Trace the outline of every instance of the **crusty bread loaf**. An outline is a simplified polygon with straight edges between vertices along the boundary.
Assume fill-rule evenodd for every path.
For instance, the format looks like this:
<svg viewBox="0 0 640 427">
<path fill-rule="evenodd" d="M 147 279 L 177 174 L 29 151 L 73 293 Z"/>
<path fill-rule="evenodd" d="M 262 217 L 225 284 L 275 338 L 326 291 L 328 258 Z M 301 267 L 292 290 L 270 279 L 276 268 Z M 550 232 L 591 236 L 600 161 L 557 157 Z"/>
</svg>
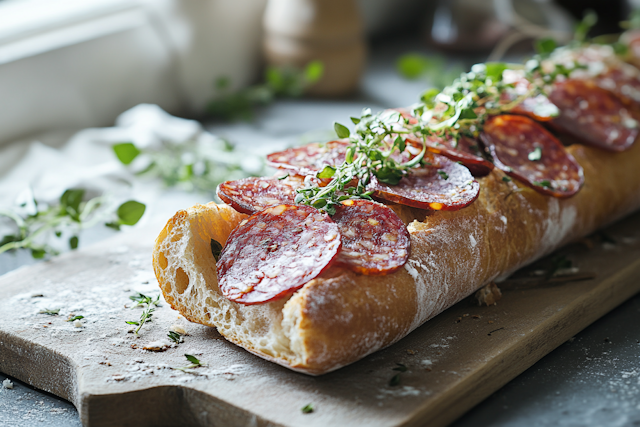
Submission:
<svg viewBox="0 0 640 427">
<path fill-rule="evenodd" d="M 577 145 L 568 150 L 584 168 L 585 185 L 576 196 L 562 200 L 541 194 L 514 181 L 507 182 L 502 179 L 505 175 L 497 169 L 480 180 L 482 194 L 467 208 L 453 212 L 432 212 L 396 205 L 392 206 L 407 225 L 412 239 L 411 257 L 403 269 L 387 276 L 364 276 L 334 267 L 287 298 L 259 305 L 244 306 L 230 301 L 221 295 L 217 285 L 215 261 L 210 249 L 210 239 L 224 242 L 233 228 L 245 217 L 227 206 L 199 205 L 178 213 L 169 221 L 157 240 L 154 252 L 154 269 L 166 300 L 189 320 L 214 327 L 228 339 L 256 354 L 292 369 L 310 374 L 322 374 L 344 366 L 395 342 L 429 319 L 472 293 L 485 284 L 543 256 L 564 244 L 594 231 L 598 228 L 640 208 L 640 143 L 623 153 L 613 153 Z"/>
</svg>

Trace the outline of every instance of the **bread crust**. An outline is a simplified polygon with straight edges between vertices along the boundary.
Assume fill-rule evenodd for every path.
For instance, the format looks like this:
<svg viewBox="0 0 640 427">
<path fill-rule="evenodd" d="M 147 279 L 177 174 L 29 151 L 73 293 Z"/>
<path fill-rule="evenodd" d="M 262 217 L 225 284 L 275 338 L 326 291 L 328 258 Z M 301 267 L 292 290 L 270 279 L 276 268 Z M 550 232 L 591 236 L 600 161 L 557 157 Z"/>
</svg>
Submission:
<svg viewBox="0 0 640 427">
<path fill-rule="evenodd" d="M 172 230 L 180 226 L 183 233 L 201 234 L 206 242 L 207 233 L 225 240 L 232 228 L 245 217 L 228 207 L 211 204 L 182 211 L 172 218 L 158 238 L 154 252 L 154 267 L 166 301 L 192 321 L 217 327 L 220 333 L 237 344 L 262 357 L 292 369 L 314 375 L 326 373 L 344 366 L 397 341 L 426 321 L 471 294 L 490 281 L 503 277 L 562 246 L 626 215 L 640 207 L 640 144 L 634 144 L 627 152 L 614 153 L 577 145 L 567 148 L 584 170 L 585 183 L 579 194 L 567 199 L 559 199 L 542 194 L 514 181 L 503 181 L 504 173 L 496 169 L 487 176 L 479 179 L 481 192 L 477 200 L 467 208 L 453 212 L 432 212 L 396 205 L 392 206 L 407 225 L 411 236 L 411 257 L 403 269 L 385 276 L 364 276 L 339 268 L 332 268 L 287 298 L 258 306 L 242 306 L 220 297 L 215 276 L 215 262 L 207 247 L 180 240 Z M 172 244 L 193 244 L 194 254 L 201 256 L 195 268 L 182 267 L 190 283 L 180 294 L 175 275 L 167 274 L 166 259 L 180 265 L 180 251 L 171 252 Z M 204 309 L 195 309 L 193 303 L 203 291 L 219 297 Z M 215 320 L 228 315 L 241 322 L 229 326 L 229 321 Z M 208 222 L 201 219 L 204 214 L 216 219 Z M 197 285 L 203 279 L 207 285 Z"/>
</svg>

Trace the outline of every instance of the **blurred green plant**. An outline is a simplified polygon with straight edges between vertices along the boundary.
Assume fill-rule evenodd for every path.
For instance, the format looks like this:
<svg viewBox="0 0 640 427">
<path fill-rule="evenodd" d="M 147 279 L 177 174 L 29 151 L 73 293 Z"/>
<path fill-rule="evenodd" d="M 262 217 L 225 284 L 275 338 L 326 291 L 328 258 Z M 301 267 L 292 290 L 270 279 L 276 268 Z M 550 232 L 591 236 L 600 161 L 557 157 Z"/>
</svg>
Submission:
<svg viewBox="0 0 640 427">
<path fill-rule="evenodd" d="M 19 209 L 9 210 L 0 210 L 0 217 L 8 218 L 14 225 L 16 232 L 12 234 L 5 234 L 0 240 L 0 254 L 11 250 L 24 249 L 30 250 L 33 258 L 40 259 L 48 255 L 56 255 L 60 251 L 49 244 L 52 235 L 58 238 L 71 234 L 67 241 L 70 249 L 76 249 L 79 244 L 79 237 L 81 230 L 90 228 L 103 221 L 105 226 L 118 230 L 123 225 L 131 226 L 136 224 L 144 214 L 146 208 L 144 204 L 131 200 L 119 205 L 115 210 L 113 204 L 108 202 L 107 197 L 103 196 L 95 197 L 85 201 L 85 189 L 67 189 L 60 198 L 57 204 L 47 205 L 39 202 L 30 194 L 29 200 L 21 205 Z"/>
<path fill-rule="evenodd" d="M 257 176 L 263 172 L 264 162 L 260 157 L 236 150 L 234 145 L 224 139 L 211 136 L 210 138 L 200 138 L 182 142 L 163 141 L 161 147 L 149 148 L 138 148 L 131 142 L 124 142 L 113 145 L 114 152 L 120 162 L 131 167 L 134 160 L 140 157 L 140 167 L 133 172 L 139 176 L 144 176 L 162 180 L 167 187 L 177 187 L 185 191 L 193 191 L 205 193 L 214 197 L 217 185 L 224 181 L 239 179 L 252 175 Z"/>
<path fill-rule="evenodd" d="M 458 63 L 453 63 L 447 66 L 447 62 L 442 56 L 436 55 L 427 56 L 423 54 L 415 53 L 411 53 L 401 56 L 396 63 L 396 68 L 399 74 L 403 77 L 410 80 L 423 79 L 432 86 L 438 89 L 442 89 L 456 79 L 464 71 L 462 65 Z"/>
<path fill-rule="evenodd" d="M 324 72 L 324 64 L 319 61 L 312 61 L 302 70 L 292 67 L 267 67 L 264 76 L 264 82 L 256 85 L 241 89 L 235 92 L 230 92 L 231 81 L 229 77 L 221 77 L 214 83 L 218 98 L 209 102 L 206 109 L 209 114 L 216 118 L 224 120 L 252 120 L 255 108 L 269 104 L 278 98 L 293 98 L 301 96 L 306 88 L 320 80 Z"/>
</svg>

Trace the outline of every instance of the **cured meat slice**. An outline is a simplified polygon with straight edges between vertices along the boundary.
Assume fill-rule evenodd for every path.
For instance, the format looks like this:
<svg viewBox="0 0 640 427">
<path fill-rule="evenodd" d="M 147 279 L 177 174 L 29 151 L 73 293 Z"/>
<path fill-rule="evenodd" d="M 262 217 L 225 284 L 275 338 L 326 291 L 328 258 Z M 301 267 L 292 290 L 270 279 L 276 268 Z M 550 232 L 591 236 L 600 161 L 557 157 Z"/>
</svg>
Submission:
<svg viewBox="0 0 640 427">
<path fill-rule="evenodd" d="M 222 294 L 230 300 L 246 305 L 262 303 L 273 300 L 291 293 L 316 277 L 329 266 L 336 257 L 341 247 L 341 238 L 338 226 L 328 215 L 308 206 L 283 205 L 268 208 L 246 219 L 231 233 L 217 263 L 218 282 Z"/>
<path fill-rule="evenodd" d="M 482 157 L 479 146 L 475 140 L 467 137 L 463 137 L 457 142 L 451 138 L 447 139 L 435 136 L 429 136 L 423 139 L 427 146 L 427 150 L 433 153 L 442 155 L 454 161 L 459 162 L 466 166 L 474 176 L 484 176 L 490 173 L 494 166 L 492 163 Z M 421 148 L 423 143 L 421 139 L 414 137 L 407 137 L 407 142 Z"/>
<path fill-rule="evenodd" d="M 627 64 L 620 64 L 620 66 L 608 68 L 606 71 L 600 74 L 595 78 L 595 82 L 603 89 L 611 91 L 616 95 L 626 104 L 634 108 L 640 107 L 640 71 L 634 67 Z"/>
<path fill-rule="evenodd" d="M 346 150 L 350 142 L 343 140 L 337 140 L 322 144 L 320 143 L 313 143 L 302 146 L 289 149 L 267 155 L 267 164 L 273 167 L 291 170 L 300 175 L 315 175 L 315 173 L 322 170 L 326 165 L 333 166 L 339 165 L 344 162 L 346 155 Z"/>
<path fill-rule="evenodd" d="M 538 121 L 548 121 L 552 119 L 554 113 L 557 113 L 557 109 L 546 96 L 542 95 L 536 95 L 538 96 L 525 98 L 520 104 L 514 106 L 509 112 L 510 113 L 528 116 Z M 511 103 L 530 92 L 533 86 L 531 82 L 525 78 L 524 70 L 514 70 L 508 69 L 503 72 L 503 82 L 513 87 L 507 87 L 501 94 L 500 103 L 503 105 Z"/>
<path fill-rule="evenodd" d="M 436 154 L 428 153 L 424 160 L 430 164 L 421 168 L 411 169 L 411 172 L 402 178 L 398 185 L 389 185 L 379 181 L 373 175 L 367 189 L 374 192 L 374 197 L 405 205 L 424 209 L 439 210 L 458 210 L 469 205 L 479 196 L 479 185 L 466 167 L 443 156 Z"/>
<path fill-rule="evenodd" d="M 611 151 L 623 151 L 629 148 L 634 142 L 639 132 L 638 121 L 619 99 L 612 93 L 599 87 L 596 83 L 591 81 L 570 79 L 556 85 L 550 95 L 550 100 L 560 109 L 561 114 L 551 122 L 554 127 L 575 137 L 585 144 L 602 148 Z"/>
<path fill-rule="evenodd" d="M 347 200 L 341 203 L 345 206 L 339 208 L 333 218 L 338 225 L 342 238 L 342 249 L 337 258 L 337 263 L 358 273 L 369 275 L 382 275 L 390 273 L 398 269 L 404 265 L 409 257 L 410 245 L 410 236 L 404 223 L 392 209 L 379 203 L 361 199 L 362 200 Z"/>
<path fill-rule="evenodd" d="M 569 197 L 577 193 L 584 181 L 582 168 L 555 137 L 540 125 L 527 117 L 514 115 L 493 116 L 485 122 L 484 129 L 481 137 L 486 147 L 493 157 L 495 165 L 509 175 L 540 192 L 546 194 L 561 198 Z"/>
<path fill-rule="evenodd" d="M 252 177 L 244 179 L 224 182 L 217 187 L 217 195 L 223 202 L 233 207 L 236 211 L 247 214 L 253 214 L 261 211 L 270 206 L 282 204 L 294 204 L 294 200 L 296 195 L 296 189 L 302 186 L 301 181 L 290 178 L 283 179 L 281 180 L 275 177 L 263 177 L 261 178 Z"/>
</svg>

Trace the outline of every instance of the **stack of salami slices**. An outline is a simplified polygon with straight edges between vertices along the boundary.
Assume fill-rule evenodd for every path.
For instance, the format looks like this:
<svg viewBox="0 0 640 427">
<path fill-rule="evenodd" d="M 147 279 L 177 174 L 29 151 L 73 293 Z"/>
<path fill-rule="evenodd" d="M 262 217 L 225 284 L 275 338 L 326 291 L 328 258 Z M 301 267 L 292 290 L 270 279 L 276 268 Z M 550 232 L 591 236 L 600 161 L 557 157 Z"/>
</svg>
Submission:
<svg viewBox="0 0 640 427">
<path fill-rule="evenodd" d="M 526 100 L 506 114 L 488 117 L 476 139 L 465 137 L 456 140 L 432 136 L 406 136 L 407 146 L 427 151 L 421 166 L 413 169 L 395 186 L 381 182 L 373 174 L 367 187 L 376 201 L 361 199 L 346 199 L 333 217 L 312 207 L 295 204 L 297 190 L 310 180 L 325 185 L 315 176 L 327 166 L 339 166 L 345 159 L 349 141 L 339 140 L 321 144 L 316 143 L 271 154 L 267 158 L 269 164 L 288 173 L 283 177 L 250 178 L 222 183 L 217 192 L 220 199 L 238 211 L 250 215 L 231 234 L 218 260 L 217 269 L 220 289 L 227 298 L 243 304 L 263 303 L 290 294 L 334 265 L 367 275 L 382 275 L 391 273 L 402 267 L 410 256 L 411 242 L 406 226 L 392 208 L 394 203 L 432 211 L 462 209 L 478 198 L 480 183 L 474 178 L 488 175 L 495 167 L 504 172 L 503 180 L 508 182 L 512 178 L 548 196 L 566 198 L 576 194 L 584 183 L 583 170 L 554 134 L 572 137 L 570 141 L 594 146 L 611 152 L 628 149 L 638 135 L 640 96 L 635 96 L 634 89 L 640 94 L 640 77 L 637 70 L 605 52 L 584 50 L 571 52 L 573 60 L 589 65 L 593 61 L 607 65 L 598 73 L 578 73 L 554 83 L 549 98 L 542 96 Z M 525 91 L 530 83 L 516 72 L 508 71 L 513 93 L 505 95 L 505 102 L 512 100 L 514 93 Z M 555 117 L 539 114 L 550 106 L 561 113 Z M 418 121 L 404 109 L 401 113 L 411 124 Z M 555 60 L 566 60 L 566 52 Z"/>
</svg>

